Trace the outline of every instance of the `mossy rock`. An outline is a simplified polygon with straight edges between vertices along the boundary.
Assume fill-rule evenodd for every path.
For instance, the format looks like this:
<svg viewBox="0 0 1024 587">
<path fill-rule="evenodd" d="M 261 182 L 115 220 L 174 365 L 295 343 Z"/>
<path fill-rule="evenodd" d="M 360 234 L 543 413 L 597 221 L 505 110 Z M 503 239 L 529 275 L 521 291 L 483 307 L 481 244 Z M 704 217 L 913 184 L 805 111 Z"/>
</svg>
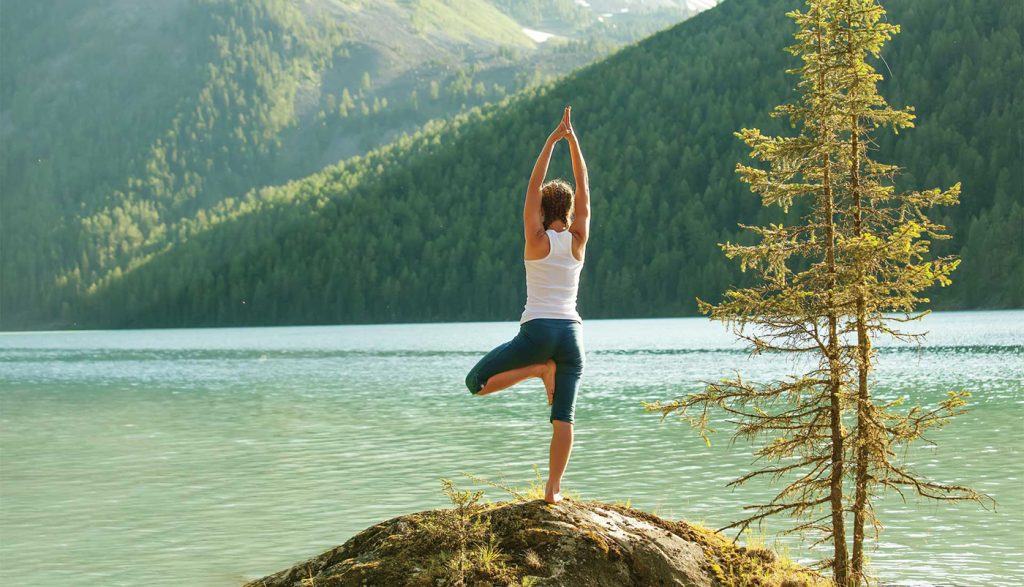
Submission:
<svg viewBox="0 0 1024 587">
<path fill-rule="evenodd" d="M 473 507 L 465 518 L 456 517 L 453 510 L 431 510 L 397 517 L 370 527 L 343 544 L 286 570 L 248 583 L 246 587 L 439 586 L 460 583 L 468 585 L 596 587 L 651 586 L 712 587 L 752 585 L 782 587 L 809 587 L 829 584 L 813 572 L 780 562 L 771 550 L 745 548 L 712 531 L 678 521 L 670 521 L 639 510 L 601 502 L 566 499 L 554 506 L 540 500 L 501 502 Z M 463 524 L 452 532 L 453 523 Z"/>
</svg>

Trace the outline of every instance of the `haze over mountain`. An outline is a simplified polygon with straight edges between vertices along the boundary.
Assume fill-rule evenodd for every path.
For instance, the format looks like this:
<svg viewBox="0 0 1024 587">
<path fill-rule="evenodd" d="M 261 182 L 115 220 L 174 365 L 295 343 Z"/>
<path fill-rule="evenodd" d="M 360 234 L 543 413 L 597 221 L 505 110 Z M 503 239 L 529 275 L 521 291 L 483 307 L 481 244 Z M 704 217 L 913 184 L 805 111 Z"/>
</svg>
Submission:
<svg viewBox="0 0 1024 587">
<path fill-rule="evenodd" d="M 735 224 L 777 218 L 735 178 L 734 165 L 748 156 L 732 131 L 756 125 L 766 132 L 787 132 L 778 120 L 767 117 L 772 106 L 793 99 L 793 58 L 781 50 L 792 42 L 793 25 L 784 14 L 799 2 L 729 1 L 569 75 L 444 122 L 434 122 L 415 134 L 282 187 L 227 192 L 245 196 L 213 201 L 178 225 L 137 247 L 147 252 L 125 267 L 97 272 L 88 257 L 74 267 L 64 289 L 37 291 L 40 310 L 4 318 L 9 326 L 162 326 L 500 319 L 516 319 L 524 301 L 520 219 L 523 190 L 537 152 L 565 104 L 570 104 L 589 165 L 594 203 L 593 239 L 581 284 L 580 311 L 586 317 L 682 315 L 695 312 L 694 296 L 710 300 L 745 277 L 721 253 L 715 243 L 745 238 Z M 938 308 L 1019 307 L 1024 304 L 1024 262 L 1020 120 L 1024 117 L 1020 10 L 998 1 L 894 0 L 884 3 L 904 31 L 888 44 L 877 67 L 888 78 L 881 90 L 893 106 L 916 105 L 919 126 L 896 137 L 879 135 L 880 156 L 906 167 L 899 186 L 924 189 L 963 181 L 962 204 L 942 212 L 955 237 L 937 244 L 937 250 L 964 256 L 952 286 L 933 295 Z M 96 231 L 114 250 L 131 237 L 114 224 Z M 572 175 L 563 149 L 557 152 L 549 177 Z M 318 45 L 307 40 L 310 56 Z"/>
</svg>

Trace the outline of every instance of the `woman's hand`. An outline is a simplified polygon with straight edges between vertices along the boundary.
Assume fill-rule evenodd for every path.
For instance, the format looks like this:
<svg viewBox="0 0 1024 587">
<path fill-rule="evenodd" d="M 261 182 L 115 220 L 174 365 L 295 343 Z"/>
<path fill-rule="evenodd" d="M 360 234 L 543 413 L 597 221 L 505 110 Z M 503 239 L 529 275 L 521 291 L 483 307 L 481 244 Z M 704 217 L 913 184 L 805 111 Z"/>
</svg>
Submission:
<svg viewBox="0 0 1024 587">
<path fill-rule="evenodd" d="M 568 105 L 563 112 L 563 116 L 558 126 L 551 134 L 548 140 L 553 144 L 564 138 L 568 138 L 572 133 L 570 121 L 570 107 Z"/>
</svg>

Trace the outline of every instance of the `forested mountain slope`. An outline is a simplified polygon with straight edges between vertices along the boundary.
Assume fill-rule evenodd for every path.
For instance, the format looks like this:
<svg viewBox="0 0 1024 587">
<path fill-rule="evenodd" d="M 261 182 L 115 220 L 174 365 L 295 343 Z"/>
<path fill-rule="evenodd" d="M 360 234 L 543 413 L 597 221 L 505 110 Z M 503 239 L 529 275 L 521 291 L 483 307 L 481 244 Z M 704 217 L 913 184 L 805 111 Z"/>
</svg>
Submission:
<svg viewBox="0 0 1024 587">
<path fill-rule="evenodd" d="M 228 206 L 215 206 L 185 241 L 126 274 L 110 276 L 86 298 L 62 308 L 62 324 L 78 326 L 160 326 L 498 319 L 516 319 L 524 301 L 520 225 L 523 193 L 533 161 L 565 104 L 570 104 L 590 169 L 593 198 L 593 237 L 582 279 L 579 307 L 585 318 L 693 314 L 695 295 L 710 300 L 743 277 L 715 243 L 743 238 L 735 224 L 773 218 L 735 177 L 734 166 L 747 155 L 732 131 L 756 125 L 767 132 L 786 132 L 780 121 L 767 115 L 773 105 L 793 99 L 793 58 L 781 50 L 792 42 L 793 23 L 783 14 L 800 3 L 728 0 L 721 5 L 563 79 L 483 108 L 281 187 L 256 190 Z M 924 189 L 963 181 L 962 205 L 943 211 L 955 238 L 936 248 L 964 255 L 952 287 L 934 292 L 935 308 L 1024 306 L 1021 121 L 1024 116 L 1020 9 L 999 0 L 890 0 L 884 4 L 904 31 L 888 44 L 877 67 L 889 78 L 881 90 L 893 106 L 916 105 L 919 125 L 897 137 L 880 136 L 880 157 L 906 167 L 899 185 Z M 567 154 L 560 146 L 548 177 L 571 175 Z"/>
<path fill-rule="evenodd" d="M 386 143 L 434 117 L 444 117 L 562 74 L 609 52 L 619 44 L 686 17 L 690 13 L 681 2 L 604 24 L 596 13 L 569 0 L 538 0 L 514 5 L 498 0 L 380 0 L 311 0 L 299 3 L 288 0 L 50 0 L 0 3 L 0 328 L 49 324 L 106 275 L 113 279 L 206 226 L 212 206 L 232 203 L 252 188 L 308 175 L 329 164 Z M 542 43 L 531 39 L 518 19 L 560 34 Z"/>
</svg>

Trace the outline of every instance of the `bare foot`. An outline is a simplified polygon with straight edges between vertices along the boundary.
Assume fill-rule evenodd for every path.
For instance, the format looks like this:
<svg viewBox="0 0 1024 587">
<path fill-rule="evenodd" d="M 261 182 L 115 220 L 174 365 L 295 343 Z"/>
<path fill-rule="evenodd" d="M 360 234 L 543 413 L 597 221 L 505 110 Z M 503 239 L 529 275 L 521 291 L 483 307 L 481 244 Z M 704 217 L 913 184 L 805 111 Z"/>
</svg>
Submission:
<svg viewBox="0 0 1024 587">
<path fill-rule="evenodd" d="M 545 501 L 550 504 L 556 504 L 562 500 L 563 498 L 560 491 L 556 491 L 552 489 L 550 479 L 545 490 Z"/>
<path fill-rule="evenodd" d="M 548 405 L 553 405 L 553 399 L 555 383 L 556 363 L 550 359 L 546 361 L 544 371 L 541 377 L 543 381 L 546 390 L 548 401 Z"/>
</svg>

